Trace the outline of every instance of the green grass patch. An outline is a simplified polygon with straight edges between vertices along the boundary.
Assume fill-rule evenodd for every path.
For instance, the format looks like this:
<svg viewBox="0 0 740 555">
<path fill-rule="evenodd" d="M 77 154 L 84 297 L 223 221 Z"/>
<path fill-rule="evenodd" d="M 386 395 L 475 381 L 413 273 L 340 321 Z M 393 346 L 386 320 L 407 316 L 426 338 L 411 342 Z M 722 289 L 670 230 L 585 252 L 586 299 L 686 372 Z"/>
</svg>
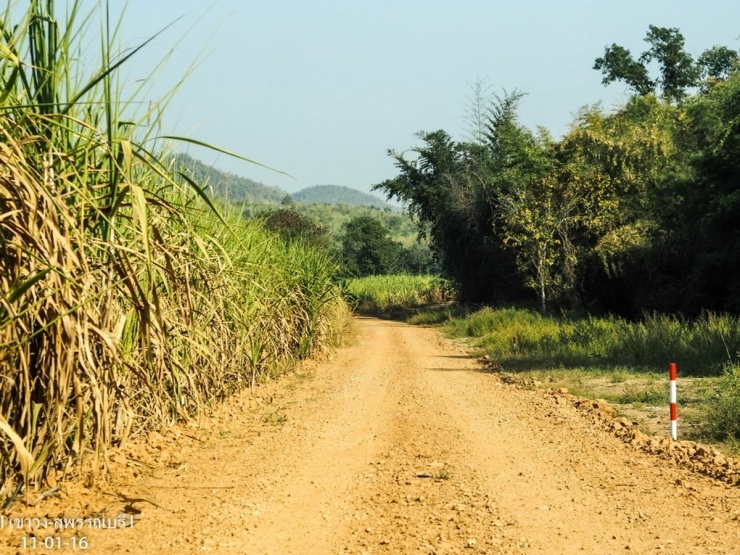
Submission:
<svg viewBox="0 0 740 555">
<path fill-rule="evenodd" d="M 712 397 L 712 401 L 705 410 L 707 416 L 704 431 L 708 436 L 716 440 L 726 442 L 731 445 L 736 452 L 740 453 L 740 367 L 732 366 L 719 381 Z"/>
<path fill-rule="evenodd" d="M 524 370 L 533 368 L 578 367 L 609 369 L 621 367 L 633 370 L 662 371 L 669 362 L 677 362 L 680 375 L 705 376 L 719 376 L 728 364 L 737 362 L 740 349 L 740 322 L 738 318 L 707 313 L 694 320 L 686 320 L 670 316 L 651 314 L 639 322 L 631 322 L 615 317 L 596 317 L 590 316 L 575 318 L 544 316 L 534 311 L 510 308 L 500 309 L 484 308 L 465 317 L 452 319 L 447 328 L 453 336 L 474 338 L 477 347 L 511 370 Z"/>
<path fill-rule="evenodd" d="M 453 323 L 457 319 L 462 318 L 469 314 L 469 310 L 465 306 L 453 303 L 447 305 L 422 307 L 406 318 L 406 322 L 414 325 L 431 326 L 435 326 Z"/>
<path fill-rule="evenodd" d="M 665 405 L 667 397 L 665 387 L 659 387 L 652 385 L 645 385 L 639 386 L 631 385 L 626 387 L 623 392 L 613 397 L 614 402 L 621 404 L 646 405 L 656 406 L 657 405 Z"/>
<path fill-rule="evenodd" d="M 454 298 L 454 292 L 449 282 L 439 276 L 427 275 L 402 275 L 393 275 L 370 276 L 359 278 L 353 278 L 346 280 L 343 286 L 343 290 L 346 297 L 355 310 L 362 313 L 379 313 L 447 302 Z"/>
<path fill-rule="evenodd" d="M 740 435 L 740 372 L 738 362 L 740 347 L 740 320 L 734 317 L 707 313 L 694 320 L 654 314 L 646 315 L 642 321 L 632 322 L 618 318 L 585 316 L 576 318 L 544 316 L 534 311 L 511 308 L 498 309 L 484 308 L 472 313 L 445 314 L 436 321 L 445 323 L 450 336 L 470 338 L 471 345 L 481 354 L 487 354 L 522 383 L 539 387 L 566 388 L 577 396 L 606 399 L 622 414 L 638 421 L 645 432 L 667 435 L 669 396 L 667 364 L 676 361 L 679 371 L 679 433 L 683 438 L 701 441 L 722 442 L 725 451 L 737 453 Z"/>
</svg>

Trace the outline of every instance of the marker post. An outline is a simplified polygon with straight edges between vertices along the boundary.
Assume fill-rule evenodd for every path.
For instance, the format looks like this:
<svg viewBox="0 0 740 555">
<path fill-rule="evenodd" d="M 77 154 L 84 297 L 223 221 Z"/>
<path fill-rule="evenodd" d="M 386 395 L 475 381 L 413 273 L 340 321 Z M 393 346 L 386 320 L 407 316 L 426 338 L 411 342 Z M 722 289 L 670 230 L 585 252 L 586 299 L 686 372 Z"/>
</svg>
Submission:
<svg viewBox="0 0 740 555">
<path fill-rule="evenodd" d="M 676 383 L 677 373 L 676 363 L 670 363 L 669 366 L 670 388 L 670 425 L 671 437 L 675 442 L 677 439 L 677 387 Z"/>
</svg>

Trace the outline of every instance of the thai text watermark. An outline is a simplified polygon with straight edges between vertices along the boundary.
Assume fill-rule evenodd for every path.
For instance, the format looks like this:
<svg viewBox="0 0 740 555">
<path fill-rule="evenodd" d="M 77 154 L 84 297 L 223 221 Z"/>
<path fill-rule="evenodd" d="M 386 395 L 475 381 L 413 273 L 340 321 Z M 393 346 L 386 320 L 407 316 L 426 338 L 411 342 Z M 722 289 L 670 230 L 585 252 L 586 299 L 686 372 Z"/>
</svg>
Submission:
<svg viewBox="0 0 740 555">
<path fill-rule="evenodd" d="M 11 517 L 0 515 L 0 530 L 16 530 L 28 532 L 51 531 L 57 532 L 67 530 L 110 529 L 120 529 L 133 527 L 135 522 L 133 515 L 121 513 L 116 517 L 79 517 L 75 518 L 65 517 Z"/>
</svg>

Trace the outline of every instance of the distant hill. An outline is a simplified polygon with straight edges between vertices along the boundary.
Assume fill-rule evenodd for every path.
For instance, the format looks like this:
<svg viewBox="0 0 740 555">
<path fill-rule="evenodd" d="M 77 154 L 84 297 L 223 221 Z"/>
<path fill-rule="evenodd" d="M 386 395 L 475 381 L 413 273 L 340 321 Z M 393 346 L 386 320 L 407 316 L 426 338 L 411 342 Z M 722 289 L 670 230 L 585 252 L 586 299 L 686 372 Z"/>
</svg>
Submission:
<svg viewBox="0 0 740 555">
<path fill-rule="evenodd" d="M 382 209 L 393 207 L 380 198 L 349 187 L 330 185 L 318 185 L 306 188 L 292 195 L 291 196 L 295 202 L 305 204 L 341 204 L 357 206 L 370 206 Z"/>
<path fill-rule="evenodd" d="M 257 204 L 278 204 L 286 196 L 286 192 L 276 187 L 270 186 L 242 177 L 216 169 L 184 153 L 179 153 L 173 156 L 181 169 L 185 173 L 198 184 L 204 186 L 214 198 L 238 202 L 244 201 Z"/>
</svg>

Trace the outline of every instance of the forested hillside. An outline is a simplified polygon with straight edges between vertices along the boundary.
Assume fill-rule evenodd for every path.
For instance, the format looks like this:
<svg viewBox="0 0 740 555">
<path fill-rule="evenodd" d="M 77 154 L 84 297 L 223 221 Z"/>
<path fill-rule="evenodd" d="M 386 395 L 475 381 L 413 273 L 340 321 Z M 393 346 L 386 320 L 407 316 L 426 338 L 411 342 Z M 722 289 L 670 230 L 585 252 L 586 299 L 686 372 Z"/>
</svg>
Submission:
<svg viewBox="0 0 740 555">
<path fill-rule="evenodd" d="M 439 254 L 446 273 L 460 283 L 463 296 L 471 301 L 502 302 L 536 299 L 543 312 L 554 306 L 607 310 L 632 317 L 654 310 L 692 315 L 708 310 L 740 313 L 740 159 L 740 77 L 738 52 L 726 47 L 711 47 L 695 60 L 684 48 L 684 38 L 678 30 L 650 26 L 645 39 L 648 48 L 638 57 L 616 44 L 606 47 L 603 56 L 595 59 L 594 69 L 602 71 L 604 84 L 621 81 L 634 93 L 624 105 L 611 111 L 597 105 L 581 109 L 564 137 L 556 139 L 543 130 L 532 131 L 519 123 L 517 113 L 521 92 L 488 95 L 480 84 L 474 90 L 470 138 L 460 142 L 443 130 L 422 133 L 408 154 L 390 151 L 400 174 L 377 185 L 375 189 L 407 204 L 413 217 L 428 228 L 433 249 Z"/>
<path fill-rule="evenodd" d="M 306 188 L 291 195 L 279 188 L 261 183 L 232 173 L 222 171 L 199 160 L 185 153 L 177 153 L 173 157 L 177 169 L 183 171 L 197 183 L 203 185 L 214 198 L 239 203 L 246 202 L 250 204 L 278 204 L 288 196 L 296 203 L 305 204 L 337 204 L 350 206 L 373 207 L 377 209 L 391 209 L 401 211 L 380 198 L 346 186 L 328 185 L 318 185 Z"/>
<path fill-rule="evenodd" d="M 250 179 L 221 171 L 198 160 L 184 153 L 178 153 L 173 157 L 179 170 L 183 171 L 197 183 L 205 187 L 214 198 L 238 203 L 245 202 L 253 204 L 274 204 L 279 203 L 286 193 L 279 188 L 263 184 Z"/>
<path fill-rule="evenodd" d="M 348 240 L 347 227 L 372 220 L 373 235 L 381 234 L 383 238 L 372 246 L 373 258 L 382 253 L 383 264 L 376 262 L 365 267 L 367 272 L 382 271 L 427 272 L 436 268 L 427 242 L 418 240 L 418 228 L 407 214 L 376 197 L 348 187 L 315 185 L 291 196 L 279 189 L 221 171 L 185 154 L 176 154 L 173 159 L 177 169 L 183 172 L 215 199 L 237 205 L 244 218 L 266 222 L 268 228 L 291 240 L 298 238 L 330 253 L 351 274 L 356 273 L 357 253 L 347 257 L 345 244 Z"/>
<path fill-rule="evenodd" d="M 376 196 L 365 193 L 355 189 L 343 186 L 329 185 L 319 185 L 306 188 L 292 195 L 293 200 L 298 203 L 313 204 L 339 204 L 359 206 L 369 206 L 377 208 L 389 208 L 392 206 Z"/>
<path fill-rule="evenodd" d="M 434 258 L 427 240 L 418 236 L 418 229 L 407 213 L 392 211 L 388 208 L 381 210 L 373 207 L 336 204 L 297 204 L 284 200 L 280 207 L 264 207 L 254 217 L 262 221 L 267 228 L 291 243 L 296 241 L 308 244 L 326 251 L 340 264 L 344 276 L 358 276 L 397 273 L 426 274 L 439 272 L 439 267 Z"/>
</svg>

